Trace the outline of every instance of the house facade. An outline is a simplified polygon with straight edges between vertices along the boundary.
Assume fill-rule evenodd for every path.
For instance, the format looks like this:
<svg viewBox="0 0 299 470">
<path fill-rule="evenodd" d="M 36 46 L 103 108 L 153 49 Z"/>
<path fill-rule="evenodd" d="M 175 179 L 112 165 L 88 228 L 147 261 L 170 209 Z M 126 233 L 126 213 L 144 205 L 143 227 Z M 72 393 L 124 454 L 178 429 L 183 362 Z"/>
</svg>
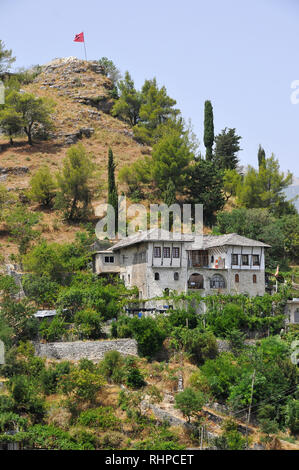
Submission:
<svg viewBox="0 0 299 470">
<path fill-rule="evenodd" d="M 218 293 L 245 294 L 252 296 L 262 296 L 265 292 L 265 250 L 269 245 L 234 234 L 218 236 L 206 235 L 199 237 L 192 235 L 178 235 L 159 229 L 153 229 L 146 232 L 139 232 L 118 242 L 108 250 L 95 252 L 94 257 L 94 270 L 98 275 L 118 274 L 127 287 L 137 286 L 140 299 L 151 299 L 162 296 L 165 292 L 172 291 L 179 293 L 186 293 L 190 291 L 200 292 L 202 296 Z"/>
</svg>

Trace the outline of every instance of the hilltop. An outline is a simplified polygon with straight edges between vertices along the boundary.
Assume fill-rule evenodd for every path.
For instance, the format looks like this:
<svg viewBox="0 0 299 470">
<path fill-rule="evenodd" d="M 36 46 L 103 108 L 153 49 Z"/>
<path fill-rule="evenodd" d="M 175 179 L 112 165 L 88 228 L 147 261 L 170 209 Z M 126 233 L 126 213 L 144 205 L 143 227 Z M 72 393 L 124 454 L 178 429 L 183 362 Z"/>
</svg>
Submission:
<svg viewBox="0 0 299 470">
<path fill-rule="evenodd" d="M 115 157 L 117 174 L 124 164 L 128 164 L 140 158 L 143 154 L 152 152 L 150 148 L 136 142 L 133 137 L 133 132 L 127 124 L 109 114 L 114 102 L 111 93 L 114 87 L 112 81 L 104 75 L 102 67 L 97 62 L 80 60 L 74 57 L 53 60 L 41 67 L 41 71 L 31 83 L 22 86 L 21 91 L 32 93 L 36 96 L 51 99 L 55 105 L 52 117 L 54 128 L 47 140 L 35 140 L 33 147 L 28 144 L 25 137 L 15 139 L 15 146 L 10 146 L 6 137 L 0 135 L 0 182 L 4 183 L 9 190 L 21 195 L 28 189 L 31 176 L 43 165 L 48 165 L 53 176 L 61 166 L 67 150 L 73 144 L 81 140 L 88 152 L 93 153 L 97 171 L 97 177 L 95 185 L 99 195 L 98 199 L 93 201 L 93 206 L 106 199 L 106 192 L 108 148 L 112 146 Z M 71 240 L 79 227 L 67 225 L 58 220 L 58 213 L 54 211 L 46 211 L 43 220 L 44 231 L 43 235 L 47 240 L 64 241 Z M 6 243 L 6 253 L 15 252 L 15 247 L 8 243 L 7 234 L 0 230 L 0 244 Z"/>
</svg>

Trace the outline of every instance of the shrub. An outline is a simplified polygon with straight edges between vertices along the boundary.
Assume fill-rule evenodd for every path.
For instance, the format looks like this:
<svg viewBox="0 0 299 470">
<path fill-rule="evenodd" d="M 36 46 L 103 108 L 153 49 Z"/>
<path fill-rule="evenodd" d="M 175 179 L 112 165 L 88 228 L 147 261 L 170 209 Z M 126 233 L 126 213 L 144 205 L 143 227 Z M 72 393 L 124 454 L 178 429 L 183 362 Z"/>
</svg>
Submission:
<svg viewBox="0 0 299 470">
<path fill-rule="evenodd" d="M 145 384 L 144 378 L 139 369 L 133 367 L 129 369 L 127 374 L 126 381 L 127 386 L 134 389 L 138 389 L 143 387 L 146 383 Z"/>
<path fill-rule="evenodd" d="M 75 324 L 78 332 L 81 339 L 97 339 L 101 337 L 102 333 L 101 326 L 102 328 L 102 319 L 101 315 L 94 310 L 90 308 L 83 310 L 76 313 L 74 319 Z"/>
<path fill-rule="evenodd" d="M 64 320 L 60 315 L 56 315 L 53 320 L 44 319 L 41 323 L 39 329 L 40 334 L 42 338 L 46 339 L 47 341 L 52 342 L 62 339 L 64 335 L 65 335 L 67 330 L 65 321 Z"/>
<path fill-rule="evenodd" d="M 110 351 L 105 354 L 104 359 L 101 363 L 100 369 L 106 379 L 115 383 L 121 383 L 124 375 L 123 364 L 124 366 L 124 361 L 121 355 L 118 351 Z"/>
<path fill-rule="evenodd" d="M 88 410 L 81 413 L 78 420 L 78 423 L 84 426 L 89 426 L 99 428 L 103 430 L 112 429 L 110 430 L 119 429 L 121 422 L 115 415 L 115 412 L 112 407 L 102 407 L 94 409 Z"/>
<path fill-rule="evenodd" d="M 299 400 L 297 400 L 293 399 L 288 402 L 286 408 L 286 423 L 290 430 L 292 434 L 298 434 L 299 432 Z"/>
</svg>

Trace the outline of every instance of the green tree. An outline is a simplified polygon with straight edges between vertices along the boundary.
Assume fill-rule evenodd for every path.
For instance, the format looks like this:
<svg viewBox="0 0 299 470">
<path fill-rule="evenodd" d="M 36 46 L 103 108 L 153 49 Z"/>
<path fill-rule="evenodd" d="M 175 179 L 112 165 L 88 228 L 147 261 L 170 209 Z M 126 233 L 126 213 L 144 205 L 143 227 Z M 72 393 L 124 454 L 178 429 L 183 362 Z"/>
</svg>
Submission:
<svg viewBox="0 0 299 470">
<path fill-rule="evenodd" d="M 186 135 L 181 135 L 178 131 L 174 130 L 168 134 L 164 134 L 154 146 L 152 156 L 152 177 L 157 187 L 162 191 L 164 191 L 168 184 L 171 179 L 178 192 L 182 191 L 184 183 L 184 172 L 188 166 L 194 155 L 191 150 L 189 144 L 188 139 Z"/>
<path fill-rule="evenodd" d="M 290 213 L 290 204 L 286 202 L 286 197 L 283 191 L 286 187 L 290 185 L 292 181 L 292 175 L 289 171 L 287 174 L 280 172 L 280 168 L 278 160 L 272 155 L 270 158 L 266 159 L 263 165 L 257 170 L 249 165 L 247 172 L 244 177 L 243 184 L 239 186 L 237 193 L 237 198 L 240 205 L 249 208 L 269 208 L 270 211 L 276 215 L 280 216 L 286 213 Z"/>
<path fill-rule="evenodd" d="M 241 150 L 240 145 L 240 141 L 242 137 L 237 135 L 235 127 L 230 129 L 224 128 L 215 138 L 215 155 L 214 159 L 220 168 L 232 170 L 237 168 L 238 162 L 238 152 Z"/>
<path fill-rule="evenodd" d="M 195 390 L 191 388 L 186 388 L 185 390 L 175 395 L 175 408 L 180 410 L 190 423 L 191 417 L 198 417 L 199 413 L 201 412 L 202 408 L 206 401 L 206 399 L 203 393 Z"/>
<path fill-rule="evenodd" d="M 113 83 L 114 84 L 116 84 L 120 78 L 121 75 L 119 70 L 114 63 L 114 62 L 106 57 L 102 57 L 98 62 L 99 62 L 99 64 L 102 68 L 104 75 L 108 77 Z"/>
<path fill-rule="evenodd" d="M 115 171 L 116 165 L 115 165 L 113 153 L 111 148 L 109 148 L 108 155 L 108 204 L 112 206 L 114 210 L 115 219 L 115 230 L 117 233 L 118 227 L 118 196 L 117 187 L 115 181 Z"/>
<path fill-rule="evenodd" d="M 31 198 L 35 201 L 47 207 L 51 205 L 55 196 L 55 191 L 56 185 L 54 180 L 51 174 L 48 166 L 43 166 L 33 175 L 30 181 L 30 191 L 29 193 Z"/>
<path fill-rule="evenodd" d="M 138 123 L 134 128 L 135 137 L 139 140 L 150 145 L 156 141 L 156 137 L 161 132 L 160 128 L 167 123 L 168 120 L 175 119 L 179 112 L 179 111 L 173 107 L 176 105 L 176 101 L 168 96 L 166 88 L 164 86 L 159 88 L 155 77 L 154 79 L 145 81 L 141 91 L 141 103 Z"/>
<path fill-rule="evenodd" d="M 213 108 L 211 102 L 212 101 L 207 100 L 206 102 L 205 100 L 204 122 L 204 144 L 206 148 L 206 160 L 212 160 L 213 153 L 214 135 L 214 127 Z"/>
<path fill-rule="evenodd" d="M 184 193 L 186 194 L 188 202 L 192 204 L 203 204 L 204 218 L 205 223 L 210 225 L 215 219 L 215 213 L 223 208 L 225 203 L 225 197 L 223 191 L 223 173 L 214 165 L 212 161 L 200 159 L 189 166 L 186 172 L 185 187 Z"/>
<path fill-rule="evenodd" d="M 16 59 L 12 55 L 12 50 L 9 50 L 5 48 L 5 44 L 1 39 L 0 41 L 0 74 L 7 72 L 10 68 L 13 63 Z"/>
<path fill-rule="evenodd" d="M 4 217 L 5 223 L 9 232 L 11 236 L 15 241 L 18 245 L 19 253 L 22 255 L 26 253 L 30 245 L 30 242 L 36 239 L 40 236 L 40 232 L 38 230 L 34 230 L 33 227 L 39 222 L 41 218 L 41 214 L 35 212 L 31 212 L 23 206 L 17 205 L 13 209 L 9 211 L 7 210 Z"/>
<path fill-rule="evenodd" d="M 120 92 L 120 97 L 115 103 L 112 110 L 112 115 L 119 117 L 130 124 L 132 127 L 136 125 L 139 119 L 139 114 L 141 103 L 141 97 L 140 92 L 136 91 L 134 83 L 128 71 L 125 74 L 125 78 L 118 83 L 118 87 Z"/>
<path fill-rule="evenodd" d="M 288 401 L 286 408 L 286 423 L 289 428 L 291 432 L 291 433 L 295 435 L 299 433 L 299 400 L 293 399 L 292 399 Z"/>
<path fill-rule="evenodd" d="M 226 200 L 229 200 L 232 196 L 236 196 L 239 187 L 242 183 L 242 175 L 239 173 L 234 169 L 228 169 L 224 171 L 223 180 L 223 189 L 225 194 Z"/>
<path fill-rule="evenodd" d="M 32 136 L 34 125 L 38 125 L 42 126 L 44 130 L 49 131 L 52 127 L 51 114 L 53 111 L 53 103 L 49 100 L 45 98 L 38 98 L 29 93 L 19 93 L 16 91 L 12 91 L 7 98 L 7 105 L 13 107 L 17 113 L 21 116 L 23 129 L 28 138 L 28 143 L 33 146 Z"/>
<path fill-rule="evenodd" d="M 79 335 L 79 339 L 92 339 L 94 340 L 99 339 L 102 335 L 102 325 L 103 319 L 100 314 L 96 311 L 90 308 L 86 308 L 77 312 L 74 317 L 75 325 Z"/>
<path fill-rule="evenodd" d="M 266 160 L 266 156 L 265 151 L 261 145 L 259 145 L 258 154 L 258 165 L 260 169 L 261 167 L 261 166 L 265 164 Z"/>
<path fill-rule="evenodd" d="M 22 129 L 22 115 L 15 110 L 12 106 L 5 106 L 0 112 L 0 127 L 3 133 L 9 137 L 10 143 L 13 146 L 13 137 L 21 133 Z"/>
<path fill-rule="evenodd" d="M 56 207 L 64 210 L 65 215 L 68 220 L 73 220 L 77 218 L 82 218 L 86 216 L 91 199 L 91 192 L 88 185 L 93 175 L 94 167 L 91 154 L 89 155 L 82 144 L 79 144 L 68 148 L 67 155 L 63 162 L 63 167 L 61 172 L 57 174 L 57 181 L 60 191 L 57 195 L 56 200 Z"/>
</svg>

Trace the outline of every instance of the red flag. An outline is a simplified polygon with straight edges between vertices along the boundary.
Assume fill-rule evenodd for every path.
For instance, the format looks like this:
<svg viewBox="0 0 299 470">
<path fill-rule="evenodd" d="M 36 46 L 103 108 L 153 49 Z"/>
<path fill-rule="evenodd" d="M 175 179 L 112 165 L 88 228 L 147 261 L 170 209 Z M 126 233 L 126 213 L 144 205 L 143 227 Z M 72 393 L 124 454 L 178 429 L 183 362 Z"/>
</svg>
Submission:
<svg viewBox="0 0 299 470">
<path fill-rule="evenodd" d="M 80 33 L 75 35 L 74 43 L 75 42 L 84 42 L 84 33 L 82 32 Z"/>
</svg>

